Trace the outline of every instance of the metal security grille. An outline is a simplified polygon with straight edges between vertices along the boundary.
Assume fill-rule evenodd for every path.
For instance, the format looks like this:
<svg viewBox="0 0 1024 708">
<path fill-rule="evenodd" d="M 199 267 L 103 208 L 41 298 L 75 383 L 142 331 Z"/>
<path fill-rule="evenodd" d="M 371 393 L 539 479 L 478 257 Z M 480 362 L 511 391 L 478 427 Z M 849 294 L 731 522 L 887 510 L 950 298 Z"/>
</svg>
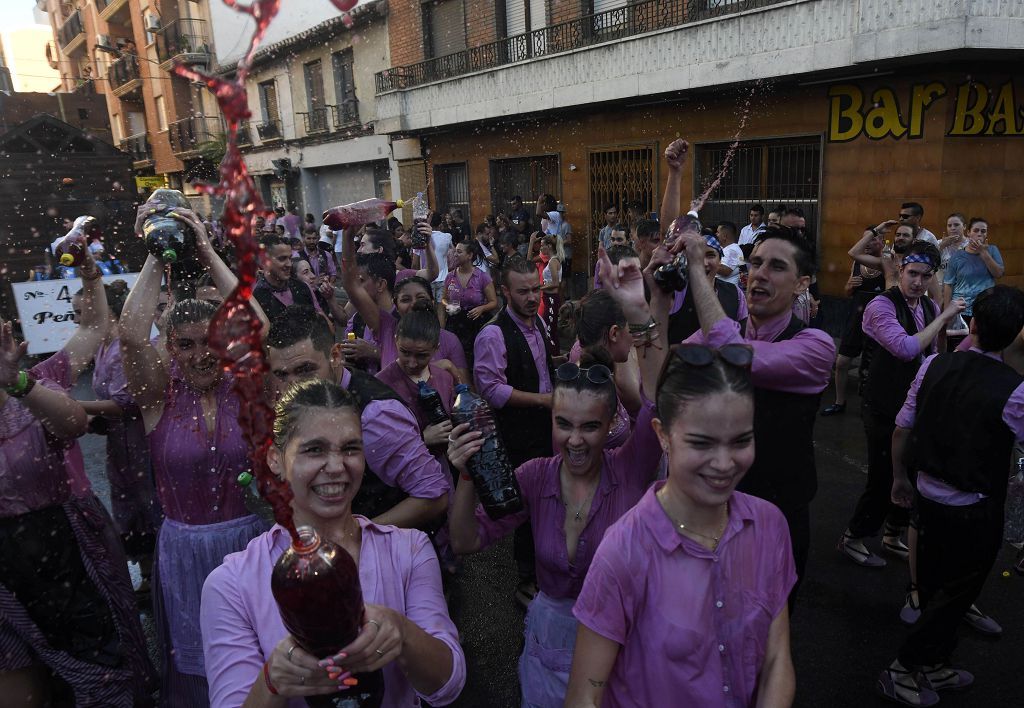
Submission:
<svg viewBox="0 0 1024 708">
<path fill-rule="evenodd" d="M 589 162 L 591 226 L 595 234 L 604 224 L 603 214 L 608 204 L 615 204 L 624 218 L 626 205 L 639 205 L 644 213 L 652 211 L 655 200 L 655 190 L 657 186 L 654 144 L 593 150 L 589 153 Z"/>
<path fill-rule="evenodd" d="M 767 212 L 780 204 L 801 208 L 804 212 L 809 229 L 818 234 L 821 173 L 821 141 L 819 136 L 741 142 L 726 173 L 718 186 L 710 195 L 701 213 L 701 220 L 706 224 L 724 220 L 734 221 L 740 228 L 747 223 L 749 206 L 760 202 Z M 730 143 L 697 145 L 695 152 L 695 194 L 699 194 L 715 179 L 728 153 Z"/>
<path fill-rule="evenodd" d="M 536 199 L 538 195 L 548 193 L 560 199 L 560 184 L 559 157 L 555 155 L 543 155 L 520 158 L 490 161 L 490 201 L 493 214 L 509 213 L 509 202 L 513 196 L 521 196 L 525 207 L 532 214 L 536 208 Z"/>
<path fill-rule="evenodd" d="M 462 163 L 438 165 L 434 166 L 434 185 L 436 198 L 435 202 L 437 211 L 444 213 L 455 208 L 461 209 L 465 220 L 470 223 L 468 174 L 467 163 Z"/>
</svg>

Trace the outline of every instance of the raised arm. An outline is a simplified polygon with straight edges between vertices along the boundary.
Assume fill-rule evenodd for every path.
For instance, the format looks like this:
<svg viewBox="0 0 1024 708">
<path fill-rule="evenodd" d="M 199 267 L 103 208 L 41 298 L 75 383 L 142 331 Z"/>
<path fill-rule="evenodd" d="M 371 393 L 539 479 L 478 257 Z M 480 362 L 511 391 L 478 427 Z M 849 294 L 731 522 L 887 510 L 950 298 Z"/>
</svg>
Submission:
<svg viewBox="0 0 1024 708">
<path fill-rule="evenodd" d="M 63 348 L 68 357 L 70 369 L 70 379 L 73 383 L 87 368 L 95 356 L 110 326 L 110 316 L 102 279 L 102 275 L 90 253 L 86 250 L 85 261 L 80 269 L 82 284 L 82 313 L 78 328 Z"/>
<path fill-rule="evenodd" d="M 432 230 L 428 221 L 417 223 L 416 228 L 421 236 L 425 237 L 427 245 L 424 251 L 426 259 L 426 267 L 417 271 L 416 275 L 423 278 L 429 282 L 433 282 L 438 276 L 440 271 L 439 266 L 434 248 L 432 247 L 431 238 Z"/>
<path fill-rule="evenodd" d="M 359 282 L 359 271 L 356 261 L 355 247 L 352 230 L 347 228 L 339 236 L 342 240 L 341 265 L 343 286 L 351 304 L 353 304 L 365 323 L 375 334 L 379 334 L 380 322 L 380 309 L 377 304 L 365 290 Z"/>
<path fill-rule="evenodd" d="M 665 190 L 662 201 L 660 218 L 663 230 L 667 230 L 674 220 L 679 216 L 681 192 L 682 173 L 687 157 L 689 145 L 687 141 L 678 138 L 665 149 L 665 157 L 667 168 L 667 177 Z"/>
<path fill-rule="evenodd" d="M 160 356 L 151 343 L 150 336 L 155 306 L 158 300 L 163 271 L 160 261 L 150 254 L 126 300 L 119 323 L 119 332 L 122 358 L 129 391 L 142 412 L 147 431 L 151 431 L 162 414 L 164 399 L 169 380 L 168 373 Z"/>
</svg>

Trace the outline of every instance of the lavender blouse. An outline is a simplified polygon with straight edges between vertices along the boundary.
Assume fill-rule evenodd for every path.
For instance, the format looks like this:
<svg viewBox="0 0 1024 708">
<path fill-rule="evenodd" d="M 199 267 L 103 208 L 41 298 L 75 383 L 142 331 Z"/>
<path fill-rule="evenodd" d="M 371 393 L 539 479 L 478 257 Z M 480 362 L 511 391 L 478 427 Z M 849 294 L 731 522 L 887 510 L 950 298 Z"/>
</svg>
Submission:
<svg viewBox="0 0 1024 708">
<path fill-rule="evenodd" d="M 444 283 L 445 296 L 449 303 L 459 304 L 463 311 L 467 311 L 486 303 L 485 289 L 492 281 L 489 275 L 485 273 L 479 268 L 474 268 L 467 283 L 463 286 L 456 270 L 450 271 Z"/>
</svg>

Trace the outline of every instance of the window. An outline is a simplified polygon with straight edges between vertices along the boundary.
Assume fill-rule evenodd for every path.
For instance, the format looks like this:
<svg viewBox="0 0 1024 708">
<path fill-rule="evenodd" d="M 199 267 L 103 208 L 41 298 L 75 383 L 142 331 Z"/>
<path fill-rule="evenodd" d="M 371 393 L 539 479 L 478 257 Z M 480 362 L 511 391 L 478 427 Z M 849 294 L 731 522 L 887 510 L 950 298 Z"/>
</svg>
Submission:
<svg viewBox="0 0 1024 708">
<path fill-rule="evenodd" d="M 462 209 L 463 216 L 467 223 L 471 223 L 469 205 L 468 169 L 465 162 L 455 164 L 435 165 L 434 172 L 435 206 L 440 213 L 445 213 L 454 208 Z"/>
<path fill-rule="evenodd" d="M 701 213 L 702 222 L 729 220 L 741 225 L 747 222 L 749 205 L 762 202 L 767 211 L 779 204 L 798 207 L 804 210 L 808 227 L 816 233 L 819 213 L 819 194 L 821 179 L 821 145 L 818 136 L 758 141 L 744 141 L 738 146 L 728 169 L 717 188 L 712 192 Z M 704 189 L 716 178 L 729 149 L 729 143 L 697 145 L 695 149 L 695 184 Z"/>
<path fill-rule="evenodd" d="M 525 208 L 532 213 L 536 210 L 536 197 L 543 193 L 550 193 L 559 199 L 560 191 L 559 159 L 557 155 L 545 155 L 501 160 L 491 160 L 490 165 L 491 207 L 493 215 L 501 212 L 508 213 L 511 198 L 518 195 L 523 198 Z"/>
<path fill-rule="evenodd" d="M 605 225 L 603 213 L 608 204 L 615 204 L 624 218 L 627 205 L 639 205 L 644 213 L 653 211 L 657 184 L 656 167 L 654 157 L 656 153 L 655 145 L 636 145 L 594 150 L 589 154 L 590 180 L 590 191 L 592 226 L 596 231 Z"/>
<path fill-rule="evenodd" d="M 424 22 L 424 36 L 431 38 L 426 48 L 430 54 L 429 58 L 439 57 L 465 50 L 466 46 L 464 13 L 462 0 L 430 0 L 423 4 Z"/>
<path fill-rule="evenodd" d="M 354 68 L 353 53 L 351 48 L 332 54 L 332 65 L 335 87 L 335 99 L 337 107 L 336 119 L 335 124 L 339 126 L 359 122 L 359 115 L 354 78 Z"/>
<path fill-rule="evenodd" d="M 506 36 L 510 37 L 543 28 L 547 23 L 547 13 L 545 0 L 505 0 Z"/>
<path fill-rule="evenodd" d="M 158 131 L 163 132 L 168 130 L 168 125 L 165 101 L 164 97 L 161 95 L 155 97 L 156 110 L 158 123 Z"/>
<path fill-rule="evenodd" d="M 305 63 L 303 67 L 307 101 L 306 128 L 307 134 L 327 131 L 327 118 L 324 97 L 324 89 L 322 73 L 322 64 L 320 60 Z"/>
<path fill-rule="evenodd" d="M 275 81 L 271 80 L 259 84 L 259 92 L 261 115 L 264 124 L 275 122 L 280 119 L 276 91 Z"/>
</svg>

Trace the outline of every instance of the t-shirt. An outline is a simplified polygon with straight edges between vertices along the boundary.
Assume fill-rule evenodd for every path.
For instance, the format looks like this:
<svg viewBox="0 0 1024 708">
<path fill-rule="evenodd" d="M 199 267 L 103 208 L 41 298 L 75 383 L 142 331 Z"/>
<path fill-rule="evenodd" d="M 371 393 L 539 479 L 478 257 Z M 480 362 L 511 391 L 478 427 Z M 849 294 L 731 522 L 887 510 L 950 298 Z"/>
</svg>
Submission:
<svg viewBox="0 0 1024 708">
<path fill-rule="evenodd" d="M 724 247 L 721 261 L 723 265 L 727 266 L 733 269 L 733 273 L 728 276 L 719 276 L 725 281 L 738 286 L 740 275 L 739 266 L 743 259 L 743 255 L 742 250 L 739 245 L 734 243 Z"/>
<path fill-rule="evenodd" d="M 452 235 L 444 232 L 433 231 L 431 235 L 431 243 L 434 250 L 439 269 L 439 273 L 433 282 L 443 284 L 448 274 L 448 260 L 447 255 L 452 243 Z"/>
<path fill-rule="evenodd" d="M 930 230 L 922 227 L 915 237 L 915 240 L 925 241 L 937 247 L 938 247 L 938 240 Z"/>
<path fill-rule="evenodd" d="M 545 219 L 547 220 L 543 223 L 545 235 L 560 236 L 562 217 L 560 213 L 556 211 L 546 212 Z"/>
<path fill-rule="evenodd" d="M 953 299 L 963 298 L 967 304 L 964 315 L 973 316 L 972 308 L 973 302 L 977 295 L 995 284 L 995 279 L 988 270 L 980 255 L 961 250 L 956 252 L 951 256 L 948 266 L 944 272 L 944 284 L 951 286 Z M 999 251 L 995 245 L 987 245 L 988 252 L 996 263 L 1003 267 L 1003 260 Z"/>
</svg>

